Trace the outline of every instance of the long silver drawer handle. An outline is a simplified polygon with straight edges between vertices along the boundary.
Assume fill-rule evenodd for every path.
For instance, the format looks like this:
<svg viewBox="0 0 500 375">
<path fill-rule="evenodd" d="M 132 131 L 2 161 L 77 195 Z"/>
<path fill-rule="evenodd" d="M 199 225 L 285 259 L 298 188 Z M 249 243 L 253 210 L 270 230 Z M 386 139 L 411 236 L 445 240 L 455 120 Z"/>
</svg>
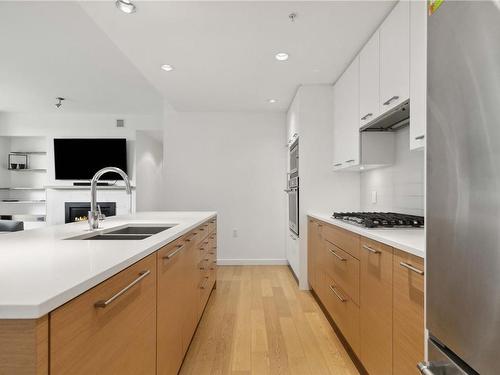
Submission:
<svg viewBox="0 0 500 375">
<path fill-rule="evenodd" d="M 337 297 L 341 302 L 345 302 L 348 300 L 343 297 L 343 296 L 338 293 L 333 285 L 330 285 L 329 287 L 332 291 Z"/>
<path fill-rule="evenodd" d="M 339 255 L 334 251 L 330 249 L 328 249 L 329 251 L 330 252 L 341 261 L 347 261 L 347 259 L 342 257 Z"/>
<path fill-rule="evenodd" d="M 384 105 L 388 105 L 393 101 L 399 99 L 399 96 L 394 96 L 392 97 L 382 104 Z"/>
<path fill-rule="evenodd" d="M 355 159 L 350 159 L 346 161 L 344 162 L 346 163 L 350 163 L 355 161 Z"/>
<path fill-rule="evenodd" d="M 425 138 L 425 135 L 422 135 L 415 137 L 415 140 L 421 140 Z"/>
<path fill-rule="evenodd" d="M 361 120 L 365 120 L 370 117 L 373 116 L 373 113 L 367 113 L 366 115 L 361 118 Z"/>
<path fill-rule="evenodd" d="M 400 262 L 400 264 L 401 266 L 406 268 L 418 274 L 423 275 L 424 275 L 424 271 L 420 270 L 421 269 L 416 268 L 409 264 L 405 262 Z"/>
<path fill-rule="evenodd" d="M 334 167 L 340 166 L 343 164 L 341 163 L 338 163 L 334 164 Z"/>
<path fill-rule="evenodd" d="M 132 282 L 124 288 L 114 295 L 107 300 L 102 300 L 98 301 L 93 305 L 97 308 L 105 308 L 125 293 L 130 289 L 137 284 L 143 279 L 148 276 L 151 272 L 150 270 L 146 270 L 139 273 L 139 277 Z"/>
<path fill-rule="evenodd" d="M 178 245 L 176 250 L 171 253 L 168 255 L 162 258 L 168 260 L 172 258 L 176 255 L 181 251 L 182 251 L 185 246 L 186 245 Z"/>
<path fill-rule="evenodd" d="M 366 245 L 361 246 L 366 250 L 372 253 L 376 254 L 380 254 L 381 252 L 381 251 L 374 249 Z"/>
</svg>

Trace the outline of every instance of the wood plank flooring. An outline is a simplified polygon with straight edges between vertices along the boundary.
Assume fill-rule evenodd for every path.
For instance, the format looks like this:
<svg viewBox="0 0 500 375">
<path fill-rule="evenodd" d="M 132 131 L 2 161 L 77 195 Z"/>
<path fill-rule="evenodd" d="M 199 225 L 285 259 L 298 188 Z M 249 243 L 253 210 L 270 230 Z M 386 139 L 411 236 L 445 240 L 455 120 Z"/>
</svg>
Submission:
<svg viewBox="0 0 500 375">
<path fill-rule="evenodd" d="M 299 290 L 290 270 L 285 266 L 218 266 L 217 289 L 213 291 L 199 326 L 180 371 L 180 375 L 289 375 L 350 375 L 359 374 L 310 292 Z"/>
</svg>

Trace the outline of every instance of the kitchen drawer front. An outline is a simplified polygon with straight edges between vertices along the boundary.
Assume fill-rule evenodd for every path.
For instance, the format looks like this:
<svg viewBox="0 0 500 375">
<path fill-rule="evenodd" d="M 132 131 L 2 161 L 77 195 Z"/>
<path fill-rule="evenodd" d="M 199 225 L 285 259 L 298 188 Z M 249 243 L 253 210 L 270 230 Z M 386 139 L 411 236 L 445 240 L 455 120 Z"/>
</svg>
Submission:
<svg viewBox="0 0 500 375">
<path fill-rule="evenodd" d="M 209 233 L 211 233 L 215 231 L 217 227 L 217 222 L 216 218 L 212 218 L 214 219 L 209 220 Z"/>
<path fill-rule="evenodd" d="M 324 273 L 324 282 L 323 286 L 325 297 L 324 303 L 330 315 L 355 353 L 359 356 L 360 342 L 360 311 L 358 306 L 350 299 L 345 291 L 328 275 Z"/>
<path fill-rule="evenodd" d="M 359 260 L 359 237 L 358 235 L 343 229 L 330 225 L 324 225 L 323 230 L 323 235 L 324 239 L 340 248 Z"/>
<path fill-rule="evenodd" d="M 156 364 L 156 254 L 152 254 L 72 300 L 50 313 L 50 375 L 86 375 L 90 374 L 155 375 Z M 100 300 L 109 302 L 105 307 L 95 307 Z M 111 297 L 117 296 L 120 291 L 125 292 L 109 303 Z"/>
<path fill-rule="evenodd" d="M 360 358 L 364 366 L 370 375 L 392 375 L 393 350 L 393 248 L 384 244 L 362 237 L 360 249 L 360 327 L 361 337 Z"/>
<path fill-rule="evenodd" d="M 424 260 L 413 255 L 394 249 L 393 266 L 393 297 L 394 301 L 393 324 L 393 374 L 406 375 L 419 374 L 415 364 L 424 360 Z"/>
<path fill-rule="evenodd" d="M 325 246 L 326 255 L 325 256 L 326 260 L 325 264 L 327 272 L 335 281 L 347 294 L 355 304 L 359 305 L 359 285 L 360 275 L 359 271 L 360 269 L 359 260 L 349 254 L 336 246 L 326 241 Z"/>
</svg>

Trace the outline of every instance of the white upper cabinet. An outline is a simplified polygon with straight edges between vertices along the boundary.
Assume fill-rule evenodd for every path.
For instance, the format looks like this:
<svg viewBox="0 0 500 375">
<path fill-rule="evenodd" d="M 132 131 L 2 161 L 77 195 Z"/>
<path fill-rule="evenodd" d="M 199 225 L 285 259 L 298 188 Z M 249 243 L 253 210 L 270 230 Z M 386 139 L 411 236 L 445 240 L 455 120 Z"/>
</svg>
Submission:
<svg viewBox="0 0 500 375">
<path fill-rule="evenodd" d="M 359 56 L 353 60 L 351 64 L 335 84 L 333 94 L 333 111 L 334 133 L 333 146 L 334 168 L 339 169 L 359 164 L 360 155 L 359 144 L 360 146 L 359 125 Z"/>
<path fill-rule="evenodd" d="M 380 102 L 381 114 L 409 99 L 409 71 L 410 49 L 409 44 L 410 22 L 410 2 L 406 1 L 400 1 L 385 20 L 381 26 L 380 31 Z"/>
<path fill-rule="evenodd" d="M 362 127 L 380 115 L 380 68 L 379 31 L 377 30 L 361 51 L 360 54 L 360 101 L 359 126 Z"/>
<path fill-rule="evenodd" d="M 425 147 L 426 123 L 426 113 L 427 109 L 426 104 L 427 80 L 427 58 L 426 54 L 427 40 L 427 7 L 425 1 L 410 1 L 410 97 L 411 101 L 410 134 L 410 149 L 419 149 Z"/>
</svg>

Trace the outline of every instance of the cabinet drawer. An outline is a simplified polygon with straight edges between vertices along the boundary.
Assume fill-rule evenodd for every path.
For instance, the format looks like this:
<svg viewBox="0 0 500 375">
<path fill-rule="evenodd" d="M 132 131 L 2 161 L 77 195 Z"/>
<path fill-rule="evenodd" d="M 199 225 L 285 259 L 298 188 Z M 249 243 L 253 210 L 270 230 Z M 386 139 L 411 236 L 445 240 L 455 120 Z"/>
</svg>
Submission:
<svg viewBox="0 0 500 375">
<path fill-rule="evenodd" d="M 335 281 L 347 294 L 353 302 L 359 305 L 359 260 L 353 257 L 349 254 L 336 246 L 328 242 L 326 242 L 325 250 L 326 252 L 325 256 L 326 260 L 325 264 L 327 272 Z"/>
<path fill-rule="evenodd" d="M 404 375 L 420 374 L 416 368 L 416 364 L 424 360 L 424 263 L 423 259 L 395 249 L 393 260 L 393 296 L 394 300 L 393 327 L 393 335 L 394 339 L 393 346 L 393 374 Z"/>
<path fill-rule="evenodd" d="M 83 375 L 93 374 L 155 375 L 156 366 L 156 253 L 140 261 L 53 311 L 50 315 L 50 375 L 62 374 Z"/>
<path fill-rule="evenodd" d="M 350 299 L 342 288 L 328 275 L 324 273 L 324 284 L 323 286 L 325 297 L 324 303 L 329 313 L 355 353 L 359 355 L 360 344 L 359 317 L 359 307 Z"/>
<path fill-rule="evenodd" d="M 354 257 L 359 259 L 359 236 L 353 233 L 331 225 L 324 225 L 323 230 L 323 234 L 325 239 L 329 242 L 335 245 L 341 249 L 345 251 Z"/>
</svg>

